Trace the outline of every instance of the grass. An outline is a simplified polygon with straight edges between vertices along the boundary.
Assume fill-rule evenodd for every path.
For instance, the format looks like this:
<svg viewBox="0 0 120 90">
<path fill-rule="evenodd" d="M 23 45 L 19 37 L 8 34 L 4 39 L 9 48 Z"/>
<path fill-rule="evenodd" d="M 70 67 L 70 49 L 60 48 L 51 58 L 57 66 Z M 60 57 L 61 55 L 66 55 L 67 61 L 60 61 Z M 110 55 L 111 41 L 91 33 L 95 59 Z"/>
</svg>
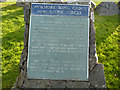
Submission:
<svg viewBox="0 0 120 90">
<path fill-rule="evenodd" d="M 23 8 L 21 7 L 17 7 L 14 2 L 10 3 L 6 2 L 5 3 L 0 3 L 1 4 L 2 4 L 2 11 L 0 12 L 2 15 L 2 84 L 3 88 L 8 88 L 12 87 L 15 82 L 17 76 L 19 72 L 19 65 L 21 54 L 23 48 L 24 32 L 24 21 Z M 119 17 L 117 15 L 111 16 L 98 16 L 98 14 L 95 14 L 95 20 L 96 36 L 97 54 L 98 54 L 99 62 L 100 63 L 104 64 L 105 76 L 108 89 L 109 88 L 120 88 L 120 68 L 119 70 L 120 64 L 120 57 L 119 49 L 120 39 L 120 26 L 118 22 Z"/>
<path fill-rule="evenodd" d="M 119 17 L 118 15 L 110 16 L 98 16 L 98 14 L 95 14 L 95 21 L 96 37 L 96 41 L 97 51 L 99 62 L 103 64 L 104 66 L 105 75 L 107 87 L 110 88 L 120 88 L 120 68 L 119 70 L 120 64 L 120 58 L 119 54 L 120 56 L 119 50 L 120 52 L 119 44 L 120 46 L 120 26 L 118 21 Z"/>
<path fill-rule="evenodd" d="M 2 13 L 1 11 L 2 17 L 2 75 L 3 73 L 2 78 L 2 87 L 4 88 L 8 88 L 12 87 L 15 82 L 17 76 L 19 71 L 19 65 L 21 54 L 23 48 L 24 32 L 24 21 L 23 8 L 21 7 L 17 7 L 15 3 L 11 2 L 13 3 L 4 2 L 6 3 L 1 3 L 2 5 Z"/>
</svg>

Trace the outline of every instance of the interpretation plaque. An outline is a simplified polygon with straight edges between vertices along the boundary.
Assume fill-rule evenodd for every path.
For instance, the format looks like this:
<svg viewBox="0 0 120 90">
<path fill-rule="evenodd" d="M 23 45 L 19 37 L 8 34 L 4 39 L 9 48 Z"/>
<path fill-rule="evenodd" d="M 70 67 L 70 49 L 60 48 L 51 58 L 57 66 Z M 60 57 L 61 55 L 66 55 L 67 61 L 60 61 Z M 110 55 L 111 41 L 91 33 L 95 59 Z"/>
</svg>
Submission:
<svg viewBox="0 0 120 90">
<path fill-rule="evenodd" d="M 87 5 L 78 5 L 52 4 L 48 4 L 32 3 L 31 6 L 30 28 L 29 37 L 28 51 L 27 72 L 28 79 L 42 79 L 63 80 L 73 80 L 88 81 L 88 67 L 89 47 L 89 6 Z"/>
</svg>

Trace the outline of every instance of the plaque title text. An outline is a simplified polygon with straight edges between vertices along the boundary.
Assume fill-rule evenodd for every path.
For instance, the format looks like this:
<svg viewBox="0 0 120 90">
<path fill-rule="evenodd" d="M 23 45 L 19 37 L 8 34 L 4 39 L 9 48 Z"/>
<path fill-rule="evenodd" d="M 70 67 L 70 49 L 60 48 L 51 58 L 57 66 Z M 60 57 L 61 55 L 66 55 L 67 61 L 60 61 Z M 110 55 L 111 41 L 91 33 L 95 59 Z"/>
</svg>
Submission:
<svg viewBox="0 0 120 90">
<path fill-rule="evenodd" d="M 67 16 L 65 15 L 70 16 L 88 16 L 88 7 L 90 6 L 86 6 L 74 5 L 64 5 L 50 4 L 32 4 L 32 8 L 33 12 L 32 10 L 32 15 L 62 15 Z"/>
</svg>

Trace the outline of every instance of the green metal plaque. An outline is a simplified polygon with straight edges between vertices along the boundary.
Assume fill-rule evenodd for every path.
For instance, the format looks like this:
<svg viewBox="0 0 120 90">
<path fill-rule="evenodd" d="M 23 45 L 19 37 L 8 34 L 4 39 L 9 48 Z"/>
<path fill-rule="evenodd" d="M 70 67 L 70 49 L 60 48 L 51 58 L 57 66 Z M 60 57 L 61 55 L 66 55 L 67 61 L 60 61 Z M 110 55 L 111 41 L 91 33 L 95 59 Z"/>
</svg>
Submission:
<svg viewBox="0 0 120 90">
<path fill-rule="evenodd" d="M 42 79 L 63 80 L 74 80 L 87 81 L 88 79 L 88 66 L 89 46 L 89 20 L 88 16 L 89 10 L 89 6 L 71 5 L 51 4 L 34 4 L 34 2 L 31 6 L 31 16 L 29 37 L 28 56 L 27 69 L 27 73 L 28 79 Z"/>
</svg>

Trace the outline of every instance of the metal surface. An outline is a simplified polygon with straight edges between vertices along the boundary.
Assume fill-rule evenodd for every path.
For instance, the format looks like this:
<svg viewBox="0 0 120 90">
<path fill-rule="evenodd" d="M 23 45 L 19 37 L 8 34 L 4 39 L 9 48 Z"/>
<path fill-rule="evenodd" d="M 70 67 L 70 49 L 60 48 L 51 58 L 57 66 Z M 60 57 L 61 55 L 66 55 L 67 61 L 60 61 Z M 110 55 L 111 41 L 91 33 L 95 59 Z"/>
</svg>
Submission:
<svg viewBox="0 0 120 90">
<path fill-rule="evenodd" d="M 89 17 L 88 19 L 89 6 L 70 5 L 66 5 L 40 4 L 32 4 L 32 9 L 30 25 L 29 41 L 28 56 L 27 69 L 27 73 L 28 79 L 44 79 L 63 80 L 76 80 L 87 81 L 88 79 L 88 66 L 89 46 Z M 61 9 L 62 12 L 66 12 L 66 9 L 71 12 L 74 11 L 78 11 L 78 12 L 82 11 L 80 15 L 79 15 L 75 13 L 71 14 L 61 13 L 63 14 L 52 13 L 58 10 L 59 11 L 58 7 L 63 9 Z M 43 11 L 47 13 L 35 13 L 41 11 L 39 10 L 43 10 L 42 7 L 46 7 Z M 49 6 L 53 7 L 51 10 Z M 73 7 L 77 9 L 73 9 L 72 10 Z M 78 10 L 79 7 L 80 10 Z M 52 12 L 49 11 L 52 10 Z"/>
</svg>

